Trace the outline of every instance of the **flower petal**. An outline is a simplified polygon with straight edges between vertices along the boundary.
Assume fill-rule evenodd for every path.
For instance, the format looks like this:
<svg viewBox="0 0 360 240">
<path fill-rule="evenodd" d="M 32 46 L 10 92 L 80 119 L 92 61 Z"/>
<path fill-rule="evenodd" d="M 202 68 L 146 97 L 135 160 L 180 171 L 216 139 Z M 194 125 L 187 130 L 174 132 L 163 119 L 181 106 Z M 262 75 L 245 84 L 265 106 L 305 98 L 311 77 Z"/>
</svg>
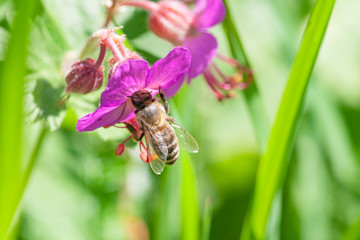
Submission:
<svg viewBox="0 0 360 240">
<path fill-rule="evenodd" d="M 183 46 L 189 49 L 191 53 L 192 59 L 191 65 L 189 73 L 189 81 L 203 72 L 204 70 L 212 60 L 215 55 L 217 51 L 217 42 L 215 38 L 210 34 L 206 32 L 200 32 L 198 35 L 194 36 L 187 37 L 184 42 Z"/>
<path fill-rule="evenodd" d="M 198 28 L 209 28 L 223 21 L 224 18 L 226 13 L 226 10 L 222 0 L 197 0 L 194 8 L 195 18 L 193 24 Z"/>
<path fill-rule="evenodd" d="M 91 131 L 104 126 L 113 125 L 119 122 L 125 121 L 134 117 L 135 116 L 134 111 L 135 110 L 130 101 L 130 99 L 120 106 L 110 107 L 105 107 L 100 105 L 99 108 L 92 113 L 85 116 L 79 119 L 76 127 L 79 132 L 87 131 Z"/>
<path fill-rule="evenodd" d="M 181 87 L 183 83 L 185 78 L 183 77 L 182 76 L 181 80 L 176 82 L 168 87 L 163 89 L 163 94 L 164 92 L 165 96 L 169 98 L 174 96 L 179 90 Z"/>
<path fill-rule="evenodd" d="M 145 88 L 145 81 L 147 74 L 149 70 L 149 66 L 147 62 L 143 60 L 133 59 L 125 62 L 116 69 L 114 74 L 107 84 L 105 91 L 101 94 L 101 98 L 100 102 L 102 106 L 106 107 L 110 107 L 119 106 L 125 102 L 135 91 Z"/>
<path fill-rule="evenodd" d="M 191 62 L 191 56 L 190 52 L 186 48 L 180 47 L 176 47 L 168 53 L 166 57 L 154 63 L 150 70 L 146 79 L 146 88 L 157 90 L 160 85 L 167 97 L 173 96 L 177 92 L 181 85 L 184 79 L 186 74 L 188 73 Z"/>
</svg>

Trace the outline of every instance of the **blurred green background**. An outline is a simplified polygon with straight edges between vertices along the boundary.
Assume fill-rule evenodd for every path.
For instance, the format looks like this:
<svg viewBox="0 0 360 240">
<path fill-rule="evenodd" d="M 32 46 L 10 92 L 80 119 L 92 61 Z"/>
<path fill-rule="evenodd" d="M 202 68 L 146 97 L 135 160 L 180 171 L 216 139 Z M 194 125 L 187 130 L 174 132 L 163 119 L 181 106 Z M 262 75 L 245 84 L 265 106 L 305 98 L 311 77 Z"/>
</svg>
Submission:
<svg viewBox="0 0 360 240">
<path fill-rule="evenodd" d="M 96 109 L 100 91 L 83 96 L 72 95 L 66 106 L 56 107 L 56 102 L 64 93 L 64 69 L 76 59 L 92 33 L 103 25 L 106 10 L 99 0 L 37 0 L 30 14 L 31 22 L 27 46 L 24 111 L 22 122 L 23 142 L 20 148 L 22 169 L 27 169 L 27 164 L 34 157 L 34 167 L 12 227 L 14 239 L 56 240 L 111 239 L 188 239 L 183 232 L 185 211 L 190 211 L 199 221 L 191 223 L 198 239 L 240 239 L 249 210 L 254 188 L 255 176 L 261 152 L 246 102 L 241 91 L 235 99 L 218 102 L 200 75 L 190 86 L 184 86 L 179 94 L 170 103 L 181 123 L 199 143 L 200 151 L 196 154 L 185 155 L 176 164 L 165 169 L 162 175 L 156 176 L 140 158 L 137 145 L 129 142 L 125 155 L 115 156 L 115 147 L 128 136 L 128 132 L 116 128 L 100 129 L 90 133 L 79 133 L 74 129 L 78 118 Z M 339 0 L 336 4 L 314 69 L 306 96 L 305 106 L 286 174 L 282 178 L 285 183 L 275 196 L 266 230 L 266 239 L 360 239 L 360 67 L 360 39 L 359 24 L 360 0 Z M 315 4 L 315 0 L 228 0 L 228 5 L 255 75 L 265 112 L 270 126 L 274 121 L 278 107 L 311 10 Z M 119 11 L 112 22 L 122 26 L 130 44 L 151 62 L 166 55 L 172 46 L 146 29 L 146 12 L 129 8 Z M 5 67 L 4 60 L 14 22 L 16 1 L 0 0 L 0 62 Z M 221 24 L 210 30 L 218 39 L 220 53 L 232 56 Z M 196 204 L 187 208 L 183 192 L 194 192 L 190 197 Z M 193 175 L 183 175 L 182 171 L 188 167 Z M 223 70 L 230 74 L 232 70 L 223 65 Z M 2 177 L 0 184 L 11 179 Z"/>
</svg>

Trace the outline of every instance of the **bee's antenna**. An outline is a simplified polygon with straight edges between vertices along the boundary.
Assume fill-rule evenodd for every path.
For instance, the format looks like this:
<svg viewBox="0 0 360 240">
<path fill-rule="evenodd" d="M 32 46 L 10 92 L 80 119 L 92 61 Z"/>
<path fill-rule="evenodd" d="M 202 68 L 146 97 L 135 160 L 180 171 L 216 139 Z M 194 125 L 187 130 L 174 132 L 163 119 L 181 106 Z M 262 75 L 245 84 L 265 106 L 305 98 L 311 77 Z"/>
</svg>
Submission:
<svg viewBox="0 0 360 240">
<path fill-rule="evenodd" d="M 133 96 L 128 96 L 126 97 L 132 98 L 141 99 L 141 98 Z"/>
</svg>

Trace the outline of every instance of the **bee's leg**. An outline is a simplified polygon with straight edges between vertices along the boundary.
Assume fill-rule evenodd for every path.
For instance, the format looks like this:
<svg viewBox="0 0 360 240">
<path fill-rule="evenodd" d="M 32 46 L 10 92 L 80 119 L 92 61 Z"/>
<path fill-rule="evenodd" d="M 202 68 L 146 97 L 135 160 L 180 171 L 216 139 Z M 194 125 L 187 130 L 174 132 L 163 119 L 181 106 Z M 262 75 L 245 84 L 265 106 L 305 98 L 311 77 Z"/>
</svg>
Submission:
<svg viewBox="0 0 360 240">
<path fill-rule="evenodd" d="M 137 131 L 132 125 L 125 122 L 123 123 L 127 126 L 126 127 L 133 136 L 133 138 L 137 141 L 141 141 L 142 138 L 144 134 L 142 130 L 141 129 L 141 133 L 140 137 L 138 137 L 138 133 Z"/>
<path fill-rule="evenodd" d="M 144 132 L 141 132 L 141 134 L 137 141 L 141 141 L 144 136 Z"/>
<path fill-rule="evenodd" d="M 175 122 L 175 119 L 173 117 L 169 116 L 167 118 L 168 123 L 169 122 Z"/>
<path fill-rule="evenodd" d="M 168 115 L 169 111 L 169 108 L 167 100 L 165 95 L 161 89 L 161 87 L 159 87 L 159 95 L 163 103 L 165 110 L 165 111 Z"/>
<path fill-rule="evenodd" d="M 126 127 L 129 131 L 129 132 L 135 136 L 137 132 L 136 130 L 132 125 L 125 122 L 124 123 Z"/>
</svg>

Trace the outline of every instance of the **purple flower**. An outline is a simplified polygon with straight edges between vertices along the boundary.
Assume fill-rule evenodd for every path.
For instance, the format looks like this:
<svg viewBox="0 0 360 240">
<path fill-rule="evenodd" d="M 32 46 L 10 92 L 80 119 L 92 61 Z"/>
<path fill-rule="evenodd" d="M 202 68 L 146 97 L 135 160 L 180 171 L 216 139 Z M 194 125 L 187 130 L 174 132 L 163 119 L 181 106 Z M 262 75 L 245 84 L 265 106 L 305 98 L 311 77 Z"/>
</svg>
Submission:
<svg viewBox="0 0 360 240">
<path fill-rule="evenodd" d="M 176 47 L 168 53 L 166 57 L 158 61 L 150 68 L 147 62 L 143 60 L 135 59 L 127 60 L 115 70 L 114 74 L 109 80 L 105 90 L 101 96 L 99 108 L 92 113 L 85 116 L 79 119 L 77 125 L 78 132 L 87 131 L 91 131 L 101 127 L 114 125 L 119 122 L 127 121 L 135 116 L 134 112 L 135 108 L 133 107 L 129 98 L 134 92 L 143 89 L 150 91 L 153 96 L 157 95 L 160 86 L 167 97 L 172 97 L 178 90 L 182 84 L 191 64 L 191 56 L 188 50 L 182 47 Z"/>
<path fill-rule="evenodd" d="M 210 88 L 218 99 L 221 100 L 235 96 L 234 89 L 246 89 L 252 81 L 252 70 L 241 65 L 234 59 L 222 55 L 217 52 L 218 48 L 218 44 L 216 39 L 212 34 L 208 32 L 208 29 L 222 22 L 226 14 L 226 10 L 222 0 L 197 0 L 193 12 L 193 19 L 185 37 L 181 45 L 189 49 L 192 56 L 192 63 L 189 72 L 188 84 L 194 78 L 201 74 L 202 74 Z M 227 76 L 217 67 L 213 61 L 215 57 L 235 68 L 236 72 L 232 76 Z"/>
<path fill-rule="evenodd" d="M 197 0 L 193 11 L 185 4 L 179 1 L 171 0 L 156 2 L 149 1 L 130 0 L 125 2 L 121 2 L 120 5 L 136 6 L 144 9 L 150 12 L 149 19 L 149 27 L 155 34 L 162 38 L 166 39 L 177 46 L 183 46 L 190 50 L 192 58 L 192 62 L 189 71 L 188 84 L 194 78 L 202 73 L 207 83 L 218 99 L 221 100 L 225 98 L 235 96 L 231 90 L 236 89 L 244 89 L 252 82 L 252 74 L 251 70 L 241 65 L 235 60 L 221 55 L 217 52 L 218 44 L 216 39 L 208 30 L 212 27 L 222 22 L 226 13 L 225 7 L 222 0 Z M 227 76 L 221 72 L 219 68 L 213 62 L 215 56 L 221 60 L 235 68 L 236 72 L 231 76 Z"/>
<path fill-rule="evenodd" d="M 222 22 L 225 16 L 226 12 L 225 7 L 222 0 L 197 0 L 194 9 L 194 16 L 191 27 L 181 45 L 189 49 L 192 55 L 193 60 L 190 68 L 189 77 L 189 81 L 193 78 L 201 74 L 205 69 L 212 61 L 216 54 L 218 46 L 216 38 L 208 32 L 208 29 Z"/>
</svg>

